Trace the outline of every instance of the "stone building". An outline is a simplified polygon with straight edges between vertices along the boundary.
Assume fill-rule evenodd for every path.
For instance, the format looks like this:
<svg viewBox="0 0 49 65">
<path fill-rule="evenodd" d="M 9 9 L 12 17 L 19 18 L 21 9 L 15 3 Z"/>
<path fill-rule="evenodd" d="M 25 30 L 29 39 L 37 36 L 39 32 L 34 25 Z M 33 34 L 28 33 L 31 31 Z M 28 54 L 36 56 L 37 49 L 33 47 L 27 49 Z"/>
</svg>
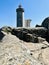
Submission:
<svg viewBox="0 0 49 65">
<path fill-rule="evenodd" d="M 17 14 L 16 22 L 17 20 L 17 27 L 23 27 L 24 15 L 24 10 L 20 4 L 19 6 L 16 10 Z"/>
<path fill-rule="evenodd" d="M 25 27 L 30 27 L 30 25 L 31 19 L 27 19 L 29 20 L 25 20 Z"/>
<path fill-rule="evenodd" d="M 16 10 L 17 16 L 16 15 L 17 19 L 16 17 L 17 27 L 30 27 L 30 24 L 31 20 L 30 19 L 26 20 L 24 20 L 24 10 L 20 4 L 19 6 Z"/>
</svg>

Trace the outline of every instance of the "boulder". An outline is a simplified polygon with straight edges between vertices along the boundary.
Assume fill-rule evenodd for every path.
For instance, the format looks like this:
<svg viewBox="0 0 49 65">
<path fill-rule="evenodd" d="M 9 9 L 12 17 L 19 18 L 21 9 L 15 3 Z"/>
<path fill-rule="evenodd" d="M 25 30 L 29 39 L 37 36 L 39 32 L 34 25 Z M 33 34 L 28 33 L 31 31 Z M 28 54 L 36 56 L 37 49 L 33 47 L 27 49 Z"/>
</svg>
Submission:
<svg viewBox="0 0 49 65">
<path fill-rule="evenodd" d="M 43 27 L 40 25 L 36 24 L 35 28 L 36 27 Z"/>
<path fill-rule="evenodd" d="M 46 18 L 45 18 L 41 25 L 41 26 L 46 28 L 49 29 L 49 17 L 48 17 Z"/>
<path fill-rule="evenodd" d="M 35 35 L 34 37 L 33 35 L 32 40 L 31 42 L 36 43 L 38 43 L 38 39 Z"/>
<path fill-rule="evenodd" d="M 39 38 L 37 37 L 45 38 L 46 37 L 47 29 L 46 29 L 42 27 L 37 27 L 35 28 L 20 28 L 12 29 L 12 32 L 11 33 L 16 36 L 20 39 L 28 42 L 32 42 L 37 43 Z"/>
<path fill-rule="evenodd" d="M 11 33 L 12 34 L 16 36 L 21 39 L 22 37 L 22 31 L 21 30 L 13 29 Z"/>
<path fill-rule="evenodd" d="M 27 42 L 31 42 L 32 40 L 32 34 L 28 34 L 30 33 L 26 34 L 25 38 Z"/>
<path fill-rule="evenodd" d="M 0 28 L 0 40 L 1 42 L 4 36 L 5 36 L 2 32 Z"/>
<path fill-rule="evenodd" d="M 41 27 L 37 27 L 33 29 L 32 30 L 32 35 L 33 33 L 39 36 L 40 37 L 41 37 L 45 38 L 47 30 L 48 29 Z"/>
<path fill-rule="evenodd" d="M 10 32 L 11 34 L 12 28 L 8 26 L 9 27 L 5 26 L 1 28 L 2 30 L 3 31 L 7 33 L 9 33 Z"/>
<path fill-rule="evenodd" d="M 25 40 L 26 42 L 30 42 L 37 43 L 38 42 L 38 38 L 35 36 L 31 34 L 28 33 L 24 35 Z"/>
<path fill-rule="evenodd" d="M 41 43 L 47 40 L 44 39 L 46 38 L 38 37 L 38 42 Z"/>
<path fill-rule="evenodd" d="M 46 34 L 46 37 L 45 37 L 48 42 L 49 42 L 49 29 Z"/>
</svg>

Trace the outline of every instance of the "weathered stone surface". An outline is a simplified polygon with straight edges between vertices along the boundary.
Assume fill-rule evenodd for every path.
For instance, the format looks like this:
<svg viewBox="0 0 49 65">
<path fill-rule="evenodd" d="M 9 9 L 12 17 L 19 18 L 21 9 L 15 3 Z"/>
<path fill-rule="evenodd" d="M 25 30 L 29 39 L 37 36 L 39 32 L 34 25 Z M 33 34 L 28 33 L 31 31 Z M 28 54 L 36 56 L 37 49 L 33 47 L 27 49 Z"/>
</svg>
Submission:
<svg viewBox="0 0 49 65">
<path fill-rule="evenodd" d="M 43 61 L 46 65 L 49 65 L 49 48 L 47 48 L 44 50 L 43 51 L 42 55 Z"/>
<path fill-rule="evenodd" d="M 41 38 L 43 37 L 38 37 L 38 42 L 41 43 L 45 41 L 47 39 Z"/>
<path fill-rule="evenodd" d="M 18 29 L 19 30 L 13 29 L 11 33 L 16 36 L 20 38 L 21 40 L 22 36 L 22 31 Z"/>
<path fill-rule="evenodd" d="M 37 60 L 30 56 L 31 55 L 27 53 L 27 50 L 29 50 L 25 44 L 26 43 L 20 40 L 16 37 L 10 34 L 6 35 L 2 40 L 2 42 L 0 42 L 0 65 L 26 65 L 24 64 L 29 65 L 44 65 L 42 64 L 41 63 L 41 62 Z"/>
<path fill-rule="evenodd" d="M 40 38 L 37 34 L 33 33 L 34 28 L 33 31 L 31 27 L 31 29 L 26 28 L 28 29 L 22 28 L 18 28 L 20 29 L 12 29 L 11 33 L 7 34 L 7 32 L 3 31 L 2 32 L 3 34 L 6 33 L 4 37 L 2 38 L 2 42 L 0 42 L 0 65 L 49 65 L 49 50 L 48 52 L 49 48 L 49 45 L 47 41 L 41 37 Z M 23 41 L 19 39 L 19 35 L 21 39 L 21 36 L 23 40 L 25 40 L 25 41 Z M 40 29 L 35 28 L 35 31 L 34 32 L 38 30 L 42 30 Z M 25 42 L 27 39 L 27 41 L 31 41 L 29 42 Z M 36 41 L 36 45 L 35 43 Z M 42 29 L 43 31 L 43 28 Z"/>
<path fill-rule="evenodd" d="M 45 18 L 41 25 L 41 26 L 46 28 L 49 29 L 49 17 L 48 17 L 46 18 Z"/>
<path fill-rule="evenodd" d="M 36 27 L 43 27 L 40 25 L 36 24 L 35 28 Z"/>
<path fill-rule="evenodd" d="M 2 33 L 1 28 L 0 30 L 0 42 L 2 40 L 5 35 Z"/>
<path fill-rule="evenodd" d="M 49 43 L 49 29 L 46 34 L 46 39 Z"/>
<path fill-rule="evenodd" d="M 48 59 L 49 60 L 48 54 L 49 52 L 48 53 L 49 47 L 48 41 L 47 43 L 46 41 L 42 43 L 36 43 L 36 44 L 29 42 L 30 43 L 26 42 L 25 42 L 17 38 L 16 36 L 12 35 L 9 33 L 10 34 L 6 34 L 2 40 L 2 42 L 0 42 L 0 65 L 26 65 L 24 64 L 29 65 L 46 65 L 44 64 L 49 65 Z M 28 35 L 30 35 L 29 33 Z M 48 62 L 45 62 L 46 61 Z"/>
<path fill-rule="evenodd" d="M 20 28 L 22 27 L 16 28 L 6 27 L 2 27 L 2 31 L 7 32 L 5 33 L 10 33 L 16 36 L 20 39 L 24 41 L 29 42 L 37 43 L 38 41 L 38 37 L 45 38 L 48 42 L 49 40 L 49 31 L 48 33 L 49 30 L 45 29 L 47 28 L 41 27 L 29 28 Z"/>
<path fill-rule="evenodd" d="M 46 29 L 42 27 L 38 27 L 36 28 L 23 28 L 13 29 L 11 33 L 14 35 L 15 35 L 22 40 L 29 42 L 33 42 L 37 43 L 38 42 L 38 38 L 36 37 L 41 37 L 45 38 L 46 37 L 47 29 Z"/>
<path fill-rule="evenodd" d="M 7 33 L 11 32 L 12 30 L 12 28 L 8 26 L 9 27 L 5 26 L 1 28 L 2 30 L 3 31 Z"/>
</svg>

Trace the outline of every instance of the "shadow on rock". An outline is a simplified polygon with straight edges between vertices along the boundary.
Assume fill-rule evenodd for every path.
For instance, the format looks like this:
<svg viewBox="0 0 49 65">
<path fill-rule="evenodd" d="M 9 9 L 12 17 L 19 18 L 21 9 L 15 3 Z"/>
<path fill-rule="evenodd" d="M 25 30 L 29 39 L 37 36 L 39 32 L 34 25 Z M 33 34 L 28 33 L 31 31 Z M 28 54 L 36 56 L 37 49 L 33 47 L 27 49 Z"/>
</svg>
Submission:
<svg viewBox="0 0 49 65">
<path fill-rule="evenodd" d="M 24 30 L 19 29 L 15 30 L 17 29 L 13 29 L 11 33 L 12 34 L 16 36 L 20 39 L 27 42 L 32 42 L 37 43 L 38 41 L 37 37 L 32 34 L 28 33 L 27 31 L 23 29 Z"/>
<path fill-rule="evenodd" d="M 2 40 L 5 35 L 1 32 L 1 28 L 0 30 L 0 42 Z"/>
</svg>

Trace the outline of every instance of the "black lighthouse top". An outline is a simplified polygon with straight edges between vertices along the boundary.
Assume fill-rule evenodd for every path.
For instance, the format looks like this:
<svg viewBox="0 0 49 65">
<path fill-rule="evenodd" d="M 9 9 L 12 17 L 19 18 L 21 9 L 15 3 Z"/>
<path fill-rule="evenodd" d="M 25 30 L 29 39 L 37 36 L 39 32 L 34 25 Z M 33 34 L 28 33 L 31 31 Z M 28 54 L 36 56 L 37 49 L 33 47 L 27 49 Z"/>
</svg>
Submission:
<svg viewBox="0 0 49 65">
<path fill-rule="evenodd" d="M 24 10 L 20 4 L 19 6 L 16 10 L 16 12 L 20 11 L 24 12 Z"/>
</svg>

